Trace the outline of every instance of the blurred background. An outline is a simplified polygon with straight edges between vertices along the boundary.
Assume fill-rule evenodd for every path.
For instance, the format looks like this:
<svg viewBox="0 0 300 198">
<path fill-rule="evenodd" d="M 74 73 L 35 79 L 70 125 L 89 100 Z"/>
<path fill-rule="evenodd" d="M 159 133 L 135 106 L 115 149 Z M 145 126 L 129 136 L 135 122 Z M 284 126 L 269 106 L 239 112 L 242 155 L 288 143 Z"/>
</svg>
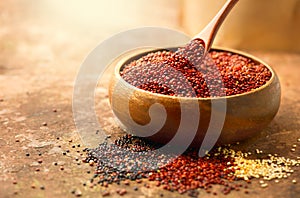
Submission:
<svg viewBox="0 0 300 198">
<path fill-rule="evenodd" d="M 48 31 L 50 41 L 54 38 L 68 34 L 68 36 L 75 37 L 78 42 L 99 42 L 105 38 L 120 31 L 136 27 L 145 26 L 162 26 L 180 30 L 191 36 L 199 32 L 212 18 L 225 2 L 225 0 L 115 0 L 90 0 L 86 1 L 76 0 L 41 0 L 37 1 L 33 0 L 0 1 L 1 10 L 0 14 L 1 18 L 0 37 L 1 40 L 10 33 L 14 34 L 23 32 L 36 35 L 39 32 Z M 221 28 L 217 37 L 215 44 L 223 46 L 242 49 L 259 50 L 273 50 L 300 51 L 300 0 L 241 0 L 233 10 Z M 8 24 L 3 27 L 3 23 Z"/>
</svg>

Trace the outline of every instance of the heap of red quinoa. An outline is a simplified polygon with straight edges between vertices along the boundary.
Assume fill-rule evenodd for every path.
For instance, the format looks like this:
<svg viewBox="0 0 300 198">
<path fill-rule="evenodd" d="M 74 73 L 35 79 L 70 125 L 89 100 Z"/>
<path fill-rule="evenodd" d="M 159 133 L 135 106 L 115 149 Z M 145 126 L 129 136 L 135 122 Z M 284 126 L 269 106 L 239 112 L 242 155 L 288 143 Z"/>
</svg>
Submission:
<svg viewBox="0 0 300 198">
<path fill-rule="evenodd" d="M 262 64 L 256 62 L 249 58 L 236 54 L 228 52 L 211 50 L 208 55 L 203 58 L 203 45 L 202 40 L 196 39 L 174 52 L 165 50 L 150 53 L 140 58 L 129 63 L 122 69 L 120 73 L 123 79 L 129 83 L 141 89 L 155 93 L 170 95 L 189 97 L 201 97 L 205 98 L 210 97 L 227 96 L 245 93 L 260 87 L 265 84 L 271 78 L 272 74 L 269 69 Z"/>
</svg>

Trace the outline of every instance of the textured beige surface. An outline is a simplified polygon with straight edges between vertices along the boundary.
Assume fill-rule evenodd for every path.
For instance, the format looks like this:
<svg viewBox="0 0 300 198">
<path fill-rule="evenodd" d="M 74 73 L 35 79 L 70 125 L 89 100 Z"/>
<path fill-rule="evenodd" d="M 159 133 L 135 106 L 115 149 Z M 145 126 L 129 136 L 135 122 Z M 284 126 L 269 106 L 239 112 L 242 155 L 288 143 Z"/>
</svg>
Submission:
<svg viewBox="0 0 300 198">
<path fill-rule="evenodd" d="M 89 185 L 83 186 L 93 175 L 86 172 L 94 169 L 84 164 L 77 165 L 76 157 L 81 160 L 80 152 L 83 146 L 72 148 L 73 145 L 81 144 L 75 128 L 72 116 L 72 99 L 73 83 L 81 62 L 91 49 L 108 35 L 115 33 L 121 29 L 108 28 L 89 30 L 92 26 L 86 24 L 85 28 L 72 26 L 73 21 L 69 23 L 61 23 L 70 20 L 70 16 L 56 21 L 51 19 L 51 13 L 45 11 L 51 7 L 40 9 L 40 4 L 35 1 L 0 1 L 0 127 L 0 197 L 73 197 L 72 190 L 80 190 L 84 197 L 96 197 L 105 189 L 101 187 L 90 188 Z M 300 55 L 295 53 L 277 52 L 277 53 L 253 51 L 251 53 L 264 60 L 274 67 L 281 81 L 282 87 L 282 102 L 279 112 L 272 123 L 265 129 L 261 135 L 241 144 L 242 150 L 251 150 L 258 148 L 268 153 L 276 153 L 286 157 L 295 158 L 299 153 L 297 138 L 300 138 L 300 109 L 299 92 Z M 253 184 L 249 186 L 250 195 L 245 195 L 242 191 L 233 193 L 226 197 L 282 197 L 293 198 L 299 195 L 300 171 L 298 167 L 289 179 L 282 180 L 277 184 L 271 182 L 268 188 L 261 189 L 257 180 L 253 180 Z M 99 101 L 96 106 L 101 115 L 106 132 L 116 135 L 121 131 L 117 128 L 109 111 L 108 101 L 105 89 L 98 89 Z M 159 192 L 165 192 L 158 188 L 149 189 L 138 183 L 139 190 L 134 192 L 132 182 L 129 187 L 122 184 L 129 192 L 126 197 L 159 197 Z M 165 193 L 165 197 L 182 197 L 176 193 Z M 118 197 L 114 191 L 118 186 L 114 185 L 110 189 L 113 197 Z M 202 191 L 199 197 L 216 197 Z M 290 149 L 293 144 L 297 144 L 296 152 L 292 153 Z M 298 184 L 292 184 L 291 179 L 298 179 Z M 67 155 L 62 155 L 62 151 L 71 150 Z M 43 159 L 42 164 L 37 163 L 38 159 Z M 53 14 L 53 19 L 62 16 Z M 39 186 L 44 186 L 46 190 L 41 190 Z M 47 122 L 47 126 L 43 126 L 43 122 Z M 58 166 L 54 166 L 54 162 L 58 162 Z M 31 153 L 27 158 L 26 153 Z M 58 112 L 53 112 L 54 108 Z"/>
</svg>

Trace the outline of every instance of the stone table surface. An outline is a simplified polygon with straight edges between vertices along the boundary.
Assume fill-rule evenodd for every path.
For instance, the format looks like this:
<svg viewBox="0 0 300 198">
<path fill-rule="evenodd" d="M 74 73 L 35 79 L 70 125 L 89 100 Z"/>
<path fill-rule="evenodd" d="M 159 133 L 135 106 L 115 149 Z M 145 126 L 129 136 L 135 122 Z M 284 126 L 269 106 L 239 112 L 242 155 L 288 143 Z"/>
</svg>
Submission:
<svg viewBox="0 0 300 198">
<path fill-rule="evenodd" d="M 81 62 L 99 39 L 95 37 L 81 37 L 79 32 L 67 32 L 49 25 L 45 24 L 37 19 L 30 18 L 22 20 L 10 13 L 22 11 L 21 6 L 13 6 L 9 8 L 1 1 L 0 8 L 7 8 L 1 13 L 0 24 L 0 197 L 72 197 L 76 196 L 91 197 L 99 197 L 105 188 L 98 186 L 91 188 L 88 181 L 92 176 L 94 168 L 80 161 L 85 157 L 82 151 L 84 147 L 76 130 L 72 113 L 72 95 L 74 81 Z M 299 150 L 300 144 L 297 140 L 300 136 L 300 54 L 283 52 L 268 52 L 250 51 L 250 53 L 262 59 L 274 68 L 280 79 L 282 87 L 282 100 L 279 112 L 273 121 L 260 135 L 240 144 L 241 149 L 246 150 L 260 149 L 267 153 L 277 154 L 288 158 L 297 158 L 300 154 Z M 249 195 L 242 192 L 234 192 L 226 196 L 219 194 L 220 197 L 283 197 L 290 198 L 299 197 L 300 191 L 300 167 L 296 167 L 294 173 L 288 178 L 282 180 L 278 183 L 271 181 L 267 188 L 261 188 L 256 178 L 249 187 Z M 168 192 L 156 187 L 147 188 L 140 184 L 131 183 L 129 187 L 121 184 L 122 188 L 126 188 L 128 192 L 124 197 L 160 197 L 160 193 L 164 193 L 164 197 L 180 197 L 188 196 Z M 103 96 L 96 105 L 96 109 L 102 109 L 101 119 L 103 120 L 107 132 L 118 135 L 121 131 L 114 123 L 110 113 L 105 89 L 98 89 Z M 113 185 L 109 188 L 112 197 L 118 197 L 114 190 L 121 186 Z M 217 197 L 211 194 L 200 191 L 200 197 Z M 296 152 L 290 152 L 293 144 L 297 145 Z M 133 185 L 139 186 L 139 191 L 133 191 Z M 291 184 L 293 179 L 299 180 L 297 184 Z"/>
</svg>

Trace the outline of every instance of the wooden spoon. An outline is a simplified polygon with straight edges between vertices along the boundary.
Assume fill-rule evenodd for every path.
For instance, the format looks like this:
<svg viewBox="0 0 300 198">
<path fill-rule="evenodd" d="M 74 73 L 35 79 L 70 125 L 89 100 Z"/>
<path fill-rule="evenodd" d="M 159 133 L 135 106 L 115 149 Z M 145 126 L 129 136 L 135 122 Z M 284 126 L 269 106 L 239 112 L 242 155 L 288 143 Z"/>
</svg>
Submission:
<svg viewBox="0 0 300 198">
<path fill-rule="evenodd" d="M 228 0 L 224 5 L 219 11 L 216 15 L 202 31 L 193 38 L 194 39 L 200 39 L 204 41 L 204 54 L 209 51 L 211 47 L 217 32 L 218 32 L 219 29 L 224 20 L 231 10 L 239 0 Z"/>
</svg>

